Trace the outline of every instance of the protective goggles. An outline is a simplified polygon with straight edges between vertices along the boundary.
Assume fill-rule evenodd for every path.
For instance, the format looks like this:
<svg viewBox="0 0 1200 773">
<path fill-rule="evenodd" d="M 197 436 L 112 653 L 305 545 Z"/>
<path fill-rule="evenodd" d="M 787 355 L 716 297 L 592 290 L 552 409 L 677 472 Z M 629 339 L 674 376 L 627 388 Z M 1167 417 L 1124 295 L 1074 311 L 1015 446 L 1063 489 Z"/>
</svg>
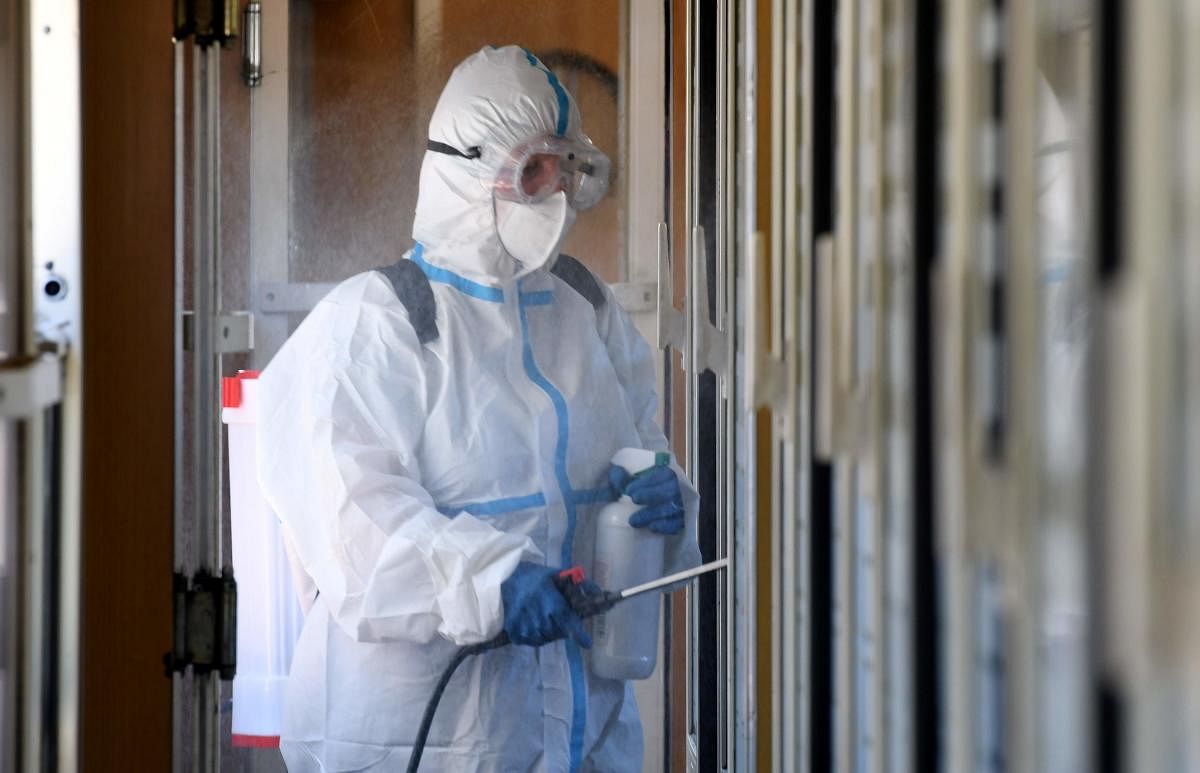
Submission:
<svg viewBox="0 0 1200 773">
<path fill-rule="evenodd" d="M 573 209 L 584 210 L 594 207 L 604 196 L 608 187 L 611 160 L 586 138 L 572 139 L 554 136 L 541 136 L 522 143 L 511 151 L 499 171 L 495 182 L 494 195 L 498 198 L 525 204 L 538 203 L 560 191 L 564 192 Z"/>
</svg>

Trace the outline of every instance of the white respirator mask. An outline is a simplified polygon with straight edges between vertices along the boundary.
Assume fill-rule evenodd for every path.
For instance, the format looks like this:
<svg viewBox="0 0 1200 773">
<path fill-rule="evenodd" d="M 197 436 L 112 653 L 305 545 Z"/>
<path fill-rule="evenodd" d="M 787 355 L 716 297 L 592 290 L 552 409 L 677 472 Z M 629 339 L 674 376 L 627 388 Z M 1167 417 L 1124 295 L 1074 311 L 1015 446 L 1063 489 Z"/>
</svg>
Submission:
<svg viewBox="0 0 1200 773">
<path fill-rule="evenodd" d="M 521 264 L 524 274 L 552 264 L 576 217 L 576 212 L 568 201 L 565 193 L 561 191 L 536 203 L 520 203 L 498 198 L 495 203 L 497 233 L 505 250 Z"/>
</svg>

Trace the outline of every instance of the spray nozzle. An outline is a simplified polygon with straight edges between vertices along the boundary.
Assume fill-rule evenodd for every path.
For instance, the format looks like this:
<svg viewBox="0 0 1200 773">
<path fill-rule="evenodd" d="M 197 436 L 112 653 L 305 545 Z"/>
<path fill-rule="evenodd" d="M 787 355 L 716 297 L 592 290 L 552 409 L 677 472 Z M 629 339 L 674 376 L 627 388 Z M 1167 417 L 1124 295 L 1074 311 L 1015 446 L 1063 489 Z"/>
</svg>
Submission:
<svg viewBox="0 0 1200 773">
<path fill-rule="evenodd" d="M 632 477 L 660 466 L 669 466 L 671 459 L 670 454 L 666 452 L 658 452 L 637 448 L 625 448 L 618 451 L 612 458 L 612 464 L 623 469 Z"/>
</svg>

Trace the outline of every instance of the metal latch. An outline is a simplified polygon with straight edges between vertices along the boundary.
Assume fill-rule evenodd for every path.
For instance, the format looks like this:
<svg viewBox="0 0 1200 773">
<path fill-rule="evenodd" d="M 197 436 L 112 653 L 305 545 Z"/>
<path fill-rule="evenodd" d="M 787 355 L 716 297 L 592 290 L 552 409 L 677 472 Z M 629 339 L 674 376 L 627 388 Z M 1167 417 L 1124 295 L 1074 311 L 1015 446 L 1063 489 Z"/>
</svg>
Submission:
<svg viewBox="0 0 1200 773">
<path fill-rule="evenodd" d="M 781 310 L 771 308 L 768 298 L 769 287 L 765 263 L 768 258 L 765 233 L 757 232 L 752 239 L 748 265 L 747 309 L 746 318 L 746 350 L 747 354 L 745 395 L 747 399 L 746 407 L 753 412 L 761 407 L 771 409 L 775 419 L 775 429 L 781 438 L 791 439 L 794 391 L 789 388 L 789 370 L 792 366 L 784 356 L 784 348 L 778 328 L 772 322 L 772 314 Z M 768 342 L 768 331 L 774 328 Z"/>
<path fill-rule="evenodd" d="M 689 300 L 691 309 L 690 322 L 692 326 L 694 367 L 699 372 L 707 370 L 719 376 L 727 375 L 729 340 L 725 333 L 710 321 L 708 310 L 709 306 L 708 264 L 705 234 L 702 226 L 696 225 L 692 233 L 692 247 L 694 278 L 692 296 Z"/>
<path fill-rule="evenodd" d="M 196 44 L 203 47 L 216 43 L 225 47 L 238 36 L 239 0 L 176 0 L 175 5 L 173 39 L 178 42 L 194 36 Z"/>
<path fill-rule="evenodd" d="M 223 680 L 232 680 L 236 672 L 236 619 L 237 597 L 236 583 L 231 570 L 227 568 L 218 577 L 204 570 L 197 572 L 191 580 L 181 572 L 174 575 L 173 603 L 173 649 L 163 656 L 166 676 L 184 672 L 190 665 L 194 674 L 201 675 L 217 671 Z"/>
<path fill-rule="evenodd" d="M 252 351 L 254 342 L 253 315 L 245 310 L 217 315 L 214 319 L 213 336 L 213 352 L 217 354 L 228 354 Z M 186 310 L 183 314 L 183 347 L 185 351 L 194 351 L 195 335 L 194 314 Z"/>
<path fill-rule="evenodd" d="M 686 368 L 687 359 L 688 327 L 689 321 L 684 313 L 674 308 L 674 292 L 673 277 L 669 257 L 670 246 L 668 228 L 665 223 L 660 223 L 658 230 L 657 261 L 658 272 L 657 327 L 657 347 L 663 351 L 670 347 L 681 353 Z"/>
<path fill-rule="evenodd" d="M 0 362 L 0 418 L 13 419 L 29 418 L 62 400 L 62 383 L 61 360 L 52 354 L 43 356 L 16 359 Z"/>
</svg>

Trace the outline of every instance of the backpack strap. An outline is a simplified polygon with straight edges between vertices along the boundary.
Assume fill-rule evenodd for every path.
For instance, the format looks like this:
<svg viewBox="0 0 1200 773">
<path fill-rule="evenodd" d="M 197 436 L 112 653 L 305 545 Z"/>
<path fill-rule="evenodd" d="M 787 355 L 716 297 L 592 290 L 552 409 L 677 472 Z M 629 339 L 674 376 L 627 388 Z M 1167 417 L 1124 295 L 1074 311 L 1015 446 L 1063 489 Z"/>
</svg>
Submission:
<svg viewBox="0 0 1200 773">
<path fill-rule="evenodd" d="M 411 260 L 402 259 L 395 263 L 375 270 L 386 278 L 392 286 L 398 299 L 408 312 L 409 319 L 417 335 L 419 342 L 424 345 L 436 340 L 439 336 L 436 318 L 437 314 L 436 300 L 429 279 L 421 268 Z"/>
<path fill-rule="evenodd" d="M 574 257 L 565 254 L 561 254 L 553 266 L 551 272 L 591 303 L 598 314 L 603 309 L 607 302 L 607 298 L 603 291 L 599 281 L 593 273 Z"/>
<path fill-rule="evenodd" d="M 440 337 L 436 319 L 437 313 L 436 300 L 429 279 L 421 268 L 411 260 L 405 258 L 385 267 L 374 269 L 389 281 L 398 299 L 406 309 L 419 341 L 424 346 Z M 598 313 L 605 307 L 607 300 L 599 281 L 592 272 L 574 257 L 562 253 L 550 271 L 589 302 Z"/>
</svg>

